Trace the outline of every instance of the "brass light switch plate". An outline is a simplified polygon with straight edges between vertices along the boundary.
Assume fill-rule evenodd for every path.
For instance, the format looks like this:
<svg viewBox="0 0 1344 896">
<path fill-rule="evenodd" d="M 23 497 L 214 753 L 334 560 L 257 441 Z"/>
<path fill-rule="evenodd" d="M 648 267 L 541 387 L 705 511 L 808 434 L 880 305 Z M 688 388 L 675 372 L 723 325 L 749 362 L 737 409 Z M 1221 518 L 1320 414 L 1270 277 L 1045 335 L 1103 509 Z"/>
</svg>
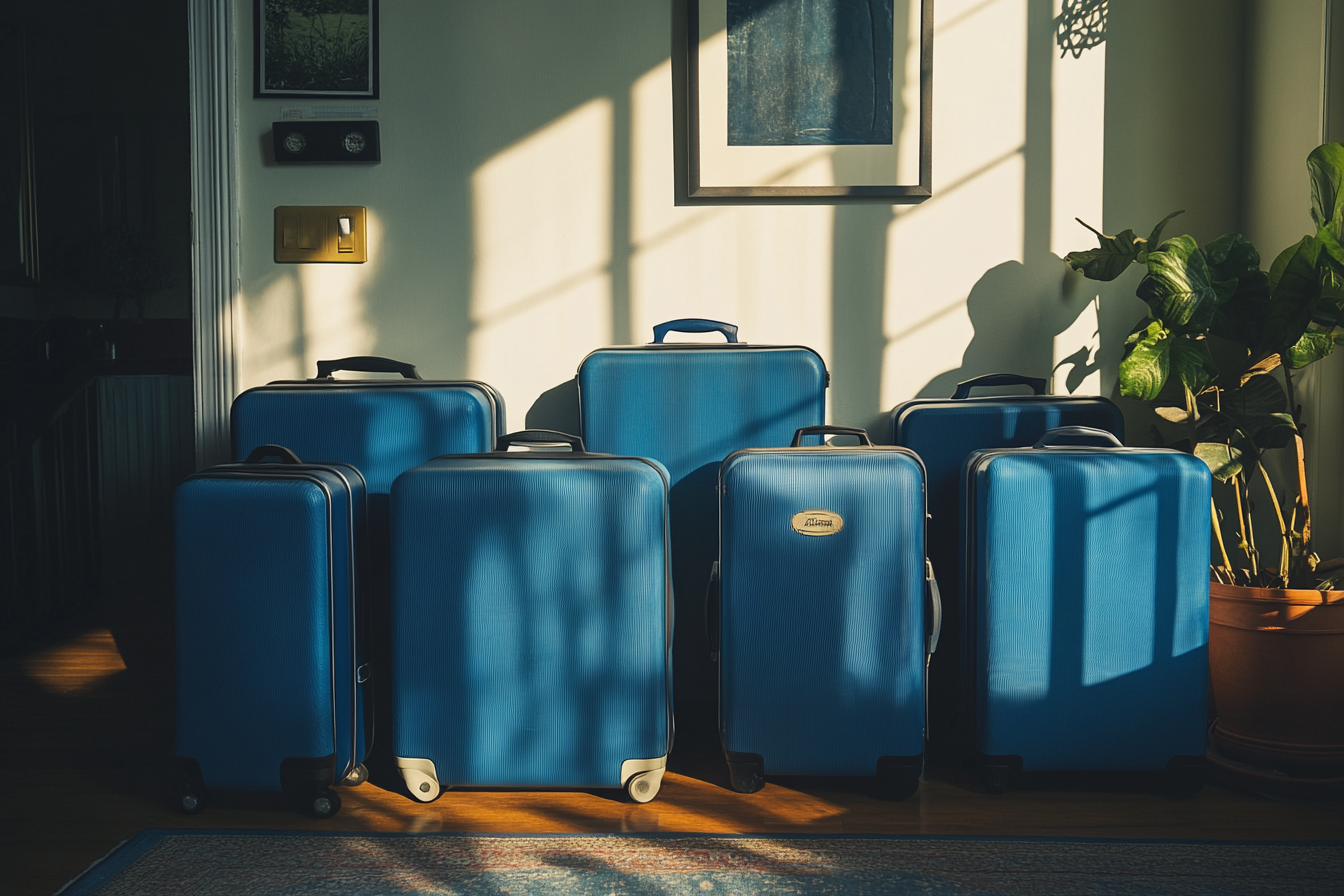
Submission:
<svg viewBox="0 0 1344 896">
<path fill-rule="evenodd" d="M 275 262 L 280 263 L 363 263 L 367 261 L 367 216 L 365 207 L 343 206 L 309 207 L 282 206 L 275 208 Z"/>
</svg>

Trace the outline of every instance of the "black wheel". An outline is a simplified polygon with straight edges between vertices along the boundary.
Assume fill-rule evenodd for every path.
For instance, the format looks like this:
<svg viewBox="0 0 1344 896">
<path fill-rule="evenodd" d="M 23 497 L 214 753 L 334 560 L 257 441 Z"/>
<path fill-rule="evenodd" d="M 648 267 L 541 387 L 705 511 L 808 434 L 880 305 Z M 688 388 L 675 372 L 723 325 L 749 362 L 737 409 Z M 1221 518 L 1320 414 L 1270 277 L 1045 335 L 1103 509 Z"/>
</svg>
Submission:
<svg viewBox="0 0 1344 896">
<path fill-rule="evenodd" d="M 734 791 L 741 793 L 754 793 L 760 791 L 765 784 L 762 768 L 755 763 L 741 762 L 729 762 L 730 783 Z"/>
<path fill-rule="evenodd" d="M 340 782 L 342 786 L 350 787 L 357 786 L 364 783 L 368 780 L 369 775 L 367 767 L 363 763 L 359 764 Z"/>
<path fill-rule="evenodd" d="M 336 792 L 328 789 L 315 796 L 312 800 L 310 807 L 313 815 L 320 819 L 330 818 L 336 814 L 341 807 L 341 799 Z"/>
<path fill-rule="evenodd" d="M 206 801 L 203 795 L 199 792 L 190 788 L 184 788 L 179 796 L 178 807 L 183 813 L 192 815 L 201 813 L 205 807 Z"/>
<path fill-rule="evenodd" d="M 876 796 L 880 799 L 891 801 L 903 801 L 917 792 L 920 782 L 920 768 L 902 768 L 880 773 L 876 778 Z"/>
</svg>

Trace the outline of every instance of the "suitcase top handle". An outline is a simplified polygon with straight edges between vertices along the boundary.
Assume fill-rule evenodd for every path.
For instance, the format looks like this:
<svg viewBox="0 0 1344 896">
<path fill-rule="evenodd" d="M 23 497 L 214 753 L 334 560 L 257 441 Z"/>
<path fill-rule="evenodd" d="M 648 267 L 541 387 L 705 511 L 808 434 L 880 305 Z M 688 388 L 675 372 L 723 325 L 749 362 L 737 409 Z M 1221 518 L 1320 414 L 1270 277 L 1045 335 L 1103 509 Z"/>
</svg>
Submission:
<svg viewBox="0 0 1344 896">
<path fill-rule="evenodd" d="M 340 370 L 359 372 L 398 373 L 407 379 L 421 379 L 414 365 L 386 358 L 370 356 L 357 356 L 333 360 L 318 360 L 317 365 L 317 379 L 331 378 L 332 373 Z"/>
<path fill-rule="evenodd" d="M 556 431 L 539 430 L 524 430 L 500 436 L 496 439 L 495 452 L 506 452 L 511 445 L 536 444 L 553 444 L 560 443 L 567 444 L 570 448 L 571 453 L 584 453 L 585 449 L 581 437 Z"/>
<path fill-rule="evenodd" d="M 1123 448 L 1124 444 L 1108 431 L 1084 426 L 1067 426 L 1048 431 L 1034 444 L 1033 448 L 1063 447 L 1072 446 L 1088 446 L 1108 448 Z"/>
<path fill-rule="evenodd" d="M 735 325 L 706 319 L 678 319 L 653 326 L 653 344 L 663 343 L 668 332 L 672 331 L 686 333 L 699 333 L 720 332 L 724 334 L 728 343 L 738 343 L 737 333 L 739 328 Z"/>
<path fill-rule="evenodd" d="M 800 428 L 795 433 L 790 447 L 800 447 L 803 439 L 808 436 L 814 435 L 823 436 L 828 434 L 837 435 L 847 435 L 856 437 L 863 446 L 872 447 L 873 443 L 865 429 L 855 427 L 832 425 L 819 425 Z"/>
<path fill-rule="evenodd" d="M 274 458 L 276 462 L 284 464 L 302 464 L 300 458 L 290 449 L 277 445 L 268 444 L 257 447 L 246 457 L 245 464 L 257 464 L 267 462 L 267 458 Z"/>
<path fill-rule="evenodd" d="M 980 387 L 1022 385 L 1031 387 L 1036 395 L 1044 395 L 1047 384 L 1046 378 L 1029 377 L 1013 374 L 989 374 L 969 379 L 958 384 L 951 399 L 965 399 L 969 397 L 972 388 Z"/>
</svg>

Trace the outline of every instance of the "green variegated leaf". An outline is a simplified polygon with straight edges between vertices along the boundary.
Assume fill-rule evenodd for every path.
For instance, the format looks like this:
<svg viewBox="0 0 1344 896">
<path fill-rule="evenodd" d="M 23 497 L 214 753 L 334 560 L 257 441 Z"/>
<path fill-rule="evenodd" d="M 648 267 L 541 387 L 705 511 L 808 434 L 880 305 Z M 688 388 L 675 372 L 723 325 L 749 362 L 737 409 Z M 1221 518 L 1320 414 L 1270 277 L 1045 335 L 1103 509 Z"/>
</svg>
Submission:
<svg viewBox="0 0 1344 896">
<path fill-rule="evenodd" d="M 1312 216 L 1319 227 L 1333 227 L 1337 236 L 1341 234 L 1341 222 L 1344 217 L 1344 205 L 1340 201 L 1341 186 L 1344 182 L 1344 146 L 1338 143 L 1326 143 L 1313 150 L 1308 157 L 1307 162 L 1311 183 Z"/>
<path fill-rule="evenodd" d="M 1264 423 L 1266 419 L 1273 421 L 1261 426 L 1254 435 L 1253 441 L 1261 450 L 1286 447 L 1297 432 L 1297 428 L 1291 416 L 1285 413 L 1272 414 L 1267 418 L 1260 418 L 1257 422 Z"/>
<path fill-rule="evenodd" d="M 1171 367 L 1181 381 L 1193 394 L 1198 395 L 1217 377 L 1218 370 L 1205 340 L 1179 336 L 1173 339 L 1171 345 Z"/>
<path fill-rule="evenodd" d="M 1313 331 L 1304 333 L 1295 345 L 1288 349 L 1282 356 L 1289 366 L 1294 369 L 1300 369 L 1326 357 L 1333 351 L 1335 341 L 1328 332 Z"/>
<path fill-rule="evenodd" d="M 1184 210 L 1178 210 L 1169 214 L 1156 225 L 1151 232 L 1146 245 L 1142 254 L 1146 256 L 1146 249 L 1153 247 L 1158 247 L 1161 242 L 1161 235 L 1166 225 L 1176 216 L 1183 214 Z M 1142 257 L 1137 260 L 1141 263 L 1146 263 L 1146 257 Z"/>
<path fill-rule="evenodd" d="M 1143 400 L 1152 400 L 1157 397 L 1169 376 L 1170 366 L 1171 334 L 1157 321 L 1153 321 L 1146 329 L 1143 336 L 1134 343 L 1128 354 L 1119 365 L 1119 378 L 1122 396 Z"/>
<path fill-rule="evenodd" d="M 1274 264 L 1279 276 L 1271 274 L 1272 288 L 1270 302 L 1265 306 L 1266 312 L 1259 328 L 1260 337 L 1251 347 L 1281 350 L 1296 343 L 1307 328 L 1320 304 L 1323 292 L 1320 274 L 1317 269 L 1317 260 L 1321 252 L 1321 242 L 1309 235 L 1299 242 L 1284 264 L 1280 267 L 1281 256 Z"/>
<path fill-rule="evenodd" d="M 1222 409 L 1227 412 L 1234 413 L 1249 420 L 1261 417 L 1266 417 L 1287 411 L 1287 398 L 1284 389 L 1272 375 L 1263 374 L 1251 377 L 1241 388 L 1224 390 L 1222 394 Z"/>
<path fill-rule="evenodd" d="M 1147 261 L 1148 274 L 1139 285 L 1136 294 L 1150 306 L 1154 317 L 1175 333 L 1202 334 L 1208 329 L 1220 304 L 1232 296 L 1236 283 L 1220 284 L 1216 289 L 1207 263 L 1194 238 L 1188 235 L 1182 235 L 1165 241 L 1157 250 L 1148 252 Z"/>
<path fill-rule="evenodd" d="M 1155 413 L 1163 419 L 1171 423 L 1178 424 L 1184 424 L 1189 418 L 1189 414 L 1183 407 L 1171 405 L 1173 406 L 1159 406 L 1154 408 Z"/>
<path fill-rule="evenodd" d="M 1072 268 L 1090 279 L 1102 281 L 1114 280 L 1127 269 L 1130 264 L 1139 260 L 1140 251 L 1145 248 L 1145 242 L 1131 230 L 1126 230 L 1115 236 L 1107 236 L 1079 219 L 1075 220 L 1097 235 L 1099 245 L 1097 249 L 1068 253 L 1064 259 Z"/>
<path fill-rule="evenodd" d="M 1259 273 L 1261 261 L 1258 251 L 1242 234 L 1232 233 L 1218 237 L 1203 248 L 1213 280 L 1237 279 L 1252 273 Z"/>
<path fill-rule="evenodd" d="M 1242 453 L 1240 449 L 1221 442 L 1200 442 L 1195 446 L 1194 454 L 1206 463 L 1210 469 L 1214 477 L 1220 481 L 1227 481 L 1243 470 Z"/>
</svg>

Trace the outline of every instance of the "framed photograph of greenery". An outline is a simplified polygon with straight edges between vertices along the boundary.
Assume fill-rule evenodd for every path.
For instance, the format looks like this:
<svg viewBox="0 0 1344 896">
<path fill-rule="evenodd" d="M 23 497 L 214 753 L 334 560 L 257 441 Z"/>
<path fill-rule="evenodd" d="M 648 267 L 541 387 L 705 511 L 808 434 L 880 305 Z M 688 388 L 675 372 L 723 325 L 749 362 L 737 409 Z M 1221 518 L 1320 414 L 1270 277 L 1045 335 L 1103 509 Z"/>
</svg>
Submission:
<svg viewBox="0 0 1344 896">
<path fill-rule="evenodd" d="M 283 97 L 379 98 L 378 67 L 378 0 L 254 0 L 255 16 L 254 55 L 255 97 Z"/>
<path fill-rule="evenodd" d="M 676 0 L 684 42 L 685 107 L 686 190 L 677 200 L 686 204 L 830 204 L 846 202 L 917 203 L 931 196 L 933 0 Z"/>
</svg>

